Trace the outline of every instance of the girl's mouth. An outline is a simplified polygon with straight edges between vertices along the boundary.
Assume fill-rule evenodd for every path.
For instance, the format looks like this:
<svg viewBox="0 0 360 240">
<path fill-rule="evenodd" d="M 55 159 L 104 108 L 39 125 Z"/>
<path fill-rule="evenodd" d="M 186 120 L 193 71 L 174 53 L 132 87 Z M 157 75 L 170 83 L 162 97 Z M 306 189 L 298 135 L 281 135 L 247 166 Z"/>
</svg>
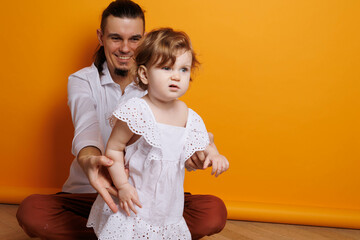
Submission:
<svg viewBox="0 0 360 240">
<path fill-rule="evenodd" d="M 179 89 L 179 87 L 177 85 L 173 84 L 172 84 L 168 86 L 172 89 Z"/>
</svg>

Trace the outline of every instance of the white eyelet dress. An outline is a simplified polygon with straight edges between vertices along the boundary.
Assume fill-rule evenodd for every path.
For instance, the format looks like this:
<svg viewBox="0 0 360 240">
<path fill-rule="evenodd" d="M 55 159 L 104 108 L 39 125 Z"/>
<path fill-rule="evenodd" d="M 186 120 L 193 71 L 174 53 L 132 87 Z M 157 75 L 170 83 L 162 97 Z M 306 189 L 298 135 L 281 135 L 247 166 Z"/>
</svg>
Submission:
<svg viewBox="0 0 360 240">
<path fill-rule="evenodd" d="M 192 239 L 189 230 L 183 217 L 184 199 L 184 191 L 183 186 L 185 170 L 184 165 L 185 161 L 197 151 L 204 150 L 209 143 L 208 133 L 201 117 L 189 108 L 186 128 L 157 123 L 150 108 L 144 99 L 138 98 L 133 98 L 119 106 L 113 114 L 114 118 L 126 122 L 131 131 L 141 136 L 136 142 L 126 147 L 125 164 L 129 169 L 130 176 L 129 181 L 136 188 L 142 208 L 136 207 L 138 214 L 131 212 L 131 216 L 127 216 L 125 212 L 118 206 L 119 210 L 116 214 L 111 211 L 100 195 L 97 198 L 92 207 L 88 221 L 87 227 L 93 227 L 98 239 L 149 239 L 153 240 L 162 239 Z M 114 197 L 114 201 L 118 204 L 118 200 Z"/>
</svg>

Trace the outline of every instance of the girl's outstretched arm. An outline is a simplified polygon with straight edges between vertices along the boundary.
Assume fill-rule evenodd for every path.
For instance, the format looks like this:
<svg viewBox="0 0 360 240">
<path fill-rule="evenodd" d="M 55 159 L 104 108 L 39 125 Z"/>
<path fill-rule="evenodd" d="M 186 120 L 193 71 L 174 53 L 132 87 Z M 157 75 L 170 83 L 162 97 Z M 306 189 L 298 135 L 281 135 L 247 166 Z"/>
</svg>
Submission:
<svg viewBox="0 0 360 240">
<path fill-rule="evenodd" d="M 136 214 L 137 212 L 134 205 L 135 204 L 140 207 L 141 207 L 137 193 L 136 189 L 128 182 L 128 177 L 125 171 L 124 162 L 125 164 L 124 152 L 126 145 L 135 134 L 130 130 L 125 122 L 118 120 L 115 125 L 112 132 L 107 145 L 105 153 L 105 156 L 113 160 L 115 162 L 108 169 L 113 182 L 118 192 L 119 203 L 121 208 L 130 216 L 130 209 Z M 111 209 L 113 207 L 109 206 Z"/>
<path fill-rule="evenodd" d="M 185 163 L 186 168 L 189 172 L 190 171 L 198 169 L 205 169 L 211 166 L 212 166 L 213 162 L 215 162 L 216 166 L 213 166 L 213 170 L 212 174 L 217 173 L 216 176 L 217 176 L 228 169 L 229 165 L 229 163 L 225 156 L 221 155 L 218 151 L 216 146 L 214 142 L 214 137 L 212 133 L 208 132 L 210 143 L 206 150 L 202 151 L 195 152 Z M 214 161 L 210 161 L 211 158 L 214 158 Z M 209 158 L 209 154 L 211 154 L 210 156 Z"/>
</svg>

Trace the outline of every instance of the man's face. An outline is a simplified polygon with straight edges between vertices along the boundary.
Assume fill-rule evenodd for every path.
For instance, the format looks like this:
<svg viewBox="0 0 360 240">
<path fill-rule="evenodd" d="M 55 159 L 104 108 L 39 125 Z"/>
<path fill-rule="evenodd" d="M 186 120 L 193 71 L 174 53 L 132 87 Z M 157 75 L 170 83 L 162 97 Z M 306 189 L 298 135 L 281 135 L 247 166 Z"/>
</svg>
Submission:
<svg viewBox="0 0 360 240">
<path fill-rule="evenodd" d="M 104 50 L 109 70 L 111 74 L 122 75 L 128 71 L 134 64 L 133 56 L 134 52 L 138 45 L 140 40 L 144 34 L 143 22 L 141 18 L 119 18 L 111 15 L 107 17 L 106 24 L 104 31 L 98 30 L 98 36 L 100 45 L 104 46 Z"/>
</svg>

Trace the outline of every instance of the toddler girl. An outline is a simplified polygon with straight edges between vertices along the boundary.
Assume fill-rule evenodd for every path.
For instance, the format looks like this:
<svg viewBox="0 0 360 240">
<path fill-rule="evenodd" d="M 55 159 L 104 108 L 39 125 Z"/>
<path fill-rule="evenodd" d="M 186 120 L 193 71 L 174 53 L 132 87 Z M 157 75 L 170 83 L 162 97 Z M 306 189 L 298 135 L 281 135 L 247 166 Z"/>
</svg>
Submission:
<svg viewBox="0 0 360 240">
<path fill-rule="evenodd" d="M 93 227 L 99 239 L 192 239 L 183 216 L 184 200 L 184 192 L 183 188 L 185 163 L 196 151 L 205 150 L 206 158 L 204 165 L 220 166 L 225 164 L 223 158 L 219 158 L 209 144 L 209 137 L 202 119 L 182 101 L 178 100 L 188 89 L 190 80 L 190 73 L 198 63 L 187 34 L 167 28 L 163 28 L 148 33 L 136 51 L 135 58 L 137 64 L 138 86 L 149 92 L 142 98 L 133 98 L 122 104 L 116 109 L 111 120 L 113 130 L 108 142 L 105 155 L 114 160 L 114 164 L 108 169 L 118 193 L 118 199 L 114 198 L 115 203 L 122 209 L 114 214 L 99 195 L 94 203 L 89 218 L 87 226 Z M 129 170 L 129 179 L 125 172 L 125 165 Z M 218 168 L 217 175 L 226 169 Z"/>
</svg>

